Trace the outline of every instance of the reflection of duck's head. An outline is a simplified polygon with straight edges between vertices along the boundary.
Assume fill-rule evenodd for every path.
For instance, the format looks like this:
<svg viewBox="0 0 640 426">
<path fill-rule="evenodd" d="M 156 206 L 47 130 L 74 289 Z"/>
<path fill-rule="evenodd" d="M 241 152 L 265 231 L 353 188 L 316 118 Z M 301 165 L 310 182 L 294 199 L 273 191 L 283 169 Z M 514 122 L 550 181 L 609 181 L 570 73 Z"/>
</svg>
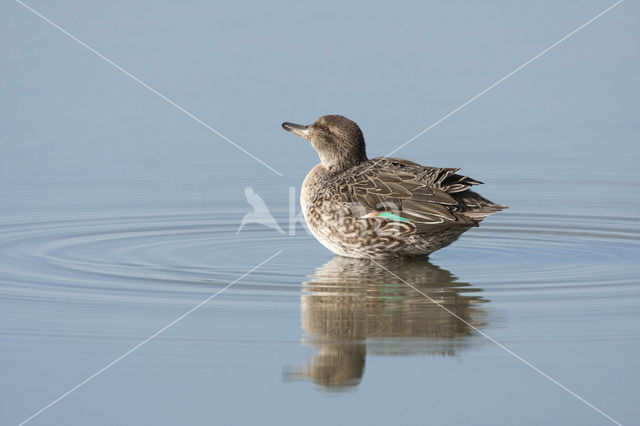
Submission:
<svg viewBox="0 0 640 426">
<path fill-rule="evenodd" d="M 317 384 L 331 390 L 340 390 L 356 386 L 360 383 L 364 370 L 366 351 L 364 343 L 360 342 L 335 342 L 325 342 L 319 345 L 319 353 L 313 357 L 308 366 L 298 368 L 287 373 L 287 379 L 298 380 L 311 379 Z"/>
<path fill-rule="evenodd" d="M 311 364 L 292 376 L 312 378 L 319 385 L 333 387 L 356 385 L 363 373 L 366 352 L 389 355 L 416 354 L 453 355 L 473 344 L 473 330 L 468 324 L 482 328 L 486 323 L 486 314 L 480 305 L 485 299 L 475 294 L 481 290 L 457 281 L 453 275 L 423 259 L 403 260 L 383 263 L 362 259 L 351 259 L 337 256 L 317 270 L 308 282 L 304 283 L 301 299 L 302 322 L 310 344 L 320 352 L 311 360 Z"/>
</svg>

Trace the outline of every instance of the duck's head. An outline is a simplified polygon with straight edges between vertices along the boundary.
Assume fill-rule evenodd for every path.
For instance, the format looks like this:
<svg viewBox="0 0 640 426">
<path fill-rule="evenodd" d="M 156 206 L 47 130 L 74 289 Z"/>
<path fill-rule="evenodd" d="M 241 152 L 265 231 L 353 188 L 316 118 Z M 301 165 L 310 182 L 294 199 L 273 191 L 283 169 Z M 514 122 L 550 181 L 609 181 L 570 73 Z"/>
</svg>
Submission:
<svg viewBox="0 0 640 426">
<path fill-rule="evenodd" d="M 324 115 L 310 125 L 301 125 L 287 122 L 281 123 L 284 129 L 309 140 L 314 148 L 318 153 L 322 164 L 328 171 L 339 172 L 356 165 L 367 160 L 365 144 L 362 131 L 356 123 L 341 115 Z"/>
</svg>

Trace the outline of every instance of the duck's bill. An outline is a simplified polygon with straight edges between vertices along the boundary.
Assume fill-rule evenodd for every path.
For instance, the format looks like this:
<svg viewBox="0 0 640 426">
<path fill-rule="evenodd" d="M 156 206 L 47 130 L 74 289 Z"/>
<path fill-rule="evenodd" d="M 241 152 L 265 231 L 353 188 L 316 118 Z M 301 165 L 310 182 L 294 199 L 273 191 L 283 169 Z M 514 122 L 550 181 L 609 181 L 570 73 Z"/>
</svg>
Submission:
<svg viewBox="0 0 640 426">
<path fill-rule="evenodd" d="M 306 139 L 310 139 L 310 126 L 301 125 L 293 123 L 286 122 L 282 123 L 283 130 L 284 129 Z"/>
</svg>

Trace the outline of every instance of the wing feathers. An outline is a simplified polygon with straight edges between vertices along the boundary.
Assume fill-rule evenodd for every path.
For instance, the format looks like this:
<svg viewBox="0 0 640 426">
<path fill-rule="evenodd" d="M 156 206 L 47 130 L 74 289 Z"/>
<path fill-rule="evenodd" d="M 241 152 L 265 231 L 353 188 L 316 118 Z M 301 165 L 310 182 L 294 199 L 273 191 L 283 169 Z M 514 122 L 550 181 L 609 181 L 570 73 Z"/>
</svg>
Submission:
<svg viewBox="0 0 640 426">
<path fill-rule="evenodd" d="M 390 158 L 378 158 L 366 162 L 345 172 L 330 183 L 334 200 L 346 205 L 355 203 L 359 205 L 357 217 L 367 221 L 382 221 L 389 226 L 393 225 L 402 232 L 421 232 L 444 226 L 474 226 L 485 217 L 507 207 L 490 202 L 468 189 L 472 186 L 482 183 L 466 176 L 456 174 L 461 170 L 456 168 L 440 168 L 424 167 L 409 161 Z M 383 211 L 388 211 L 410 222 L 402 222 L 376 216 Z"/>
</svg>

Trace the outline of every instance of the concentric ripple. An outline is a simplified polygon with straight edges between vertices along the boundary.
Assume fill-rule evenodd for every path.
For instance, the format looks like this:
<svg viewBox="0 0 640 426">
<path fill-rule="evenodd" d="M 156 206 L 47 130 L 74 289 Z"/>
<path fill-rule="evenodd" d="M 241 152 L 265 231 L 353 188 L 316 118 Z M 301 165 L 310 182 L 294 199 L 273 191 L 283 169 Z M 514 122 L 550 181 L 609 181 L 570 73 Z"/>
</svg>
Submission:
<svg viewBox="0 0 640 426">
<path fill-rule="evenodd" d="M 465 234 L 451 250 L 434 255 L 434 263 L 440 258 L 446 259 L 447 265 L 451 262 L 460 263 L 454 273 L 473 277 L 473 285 L 492 286 L 493 291 L 507 291 L 547 293 L 552 289 L 564 292 L 574 292 L 584 295 L 592 291 L 603 292 L 615 287 L 619 288 L 639 283 L 636 265 L 640 247 L 640 220 L 634 218 L 560 215 L 545 214 L 533 215 L 509 213 L 496 218 Z"/>
<path fill-rule="evenodd" d="M 81 218 L 72 220 L 18 221 L 4 224 L 0 229 L 0 256 L 3 267 L 3 298 L 38 298 L 43 300 L 66 299 L 77 297 L 88 298 L 93 294 L 123 302 L 140 299 L 151 301 L 158 298 L 170 300 L 195 294 L 207 294 L 237 278 L 283 247 L 285 241 L 280 233 L 256 226 L 237 235 L 238 217 L 228 218 L 213 217 L 210 213 L 192 214 L 89 218 Z M 273 265 L 267 264 L 243 280 L 243 286 L 264 280 L 264 275 L 275 273 Z M 287 247 L 302 242 L 301 239 L 291 239 L 286 242 Z M 273 283 L 270 290 L 277 291 L 280 286 Z"/>
<path fill-rule="evenodd" d="M 240 214 L 221 218 L 209 212 L 46 220 L 11 220 L 0 226 L 0 261 L 3 265 L 2 296 L 6 298 L 54 300 L 94 297 L 114 302 L 172 300 L 206 294 L 235 279 L 278 250 L 285 249 L 286 253 L 278 261 L 266 265 L 242 281 L 245 290 L 259 293 L 298 290 L 298 277 L 314 273 L 307 264 L 313 260 L 298 261 L 317 243 L 299 227 L 294 237 L 257 225 L 249 225 L 236 236 Z M 636 283 L 637 277 L 628 266 L 635 263 L 640 241 L 640 220 L 634 218 L 519 214 L 507 212 L 466 233 L 451 247 L 434 255 L 432 261 L 437 264 L 443 259 L 453 274 L 465 274 L 472 285 L 493 285 L 508 289 L 528 290 L 555 287 L 622 286 Z M 287 218 L 278 218 L 279 223 L 286 223 Z"/>
</svg>

